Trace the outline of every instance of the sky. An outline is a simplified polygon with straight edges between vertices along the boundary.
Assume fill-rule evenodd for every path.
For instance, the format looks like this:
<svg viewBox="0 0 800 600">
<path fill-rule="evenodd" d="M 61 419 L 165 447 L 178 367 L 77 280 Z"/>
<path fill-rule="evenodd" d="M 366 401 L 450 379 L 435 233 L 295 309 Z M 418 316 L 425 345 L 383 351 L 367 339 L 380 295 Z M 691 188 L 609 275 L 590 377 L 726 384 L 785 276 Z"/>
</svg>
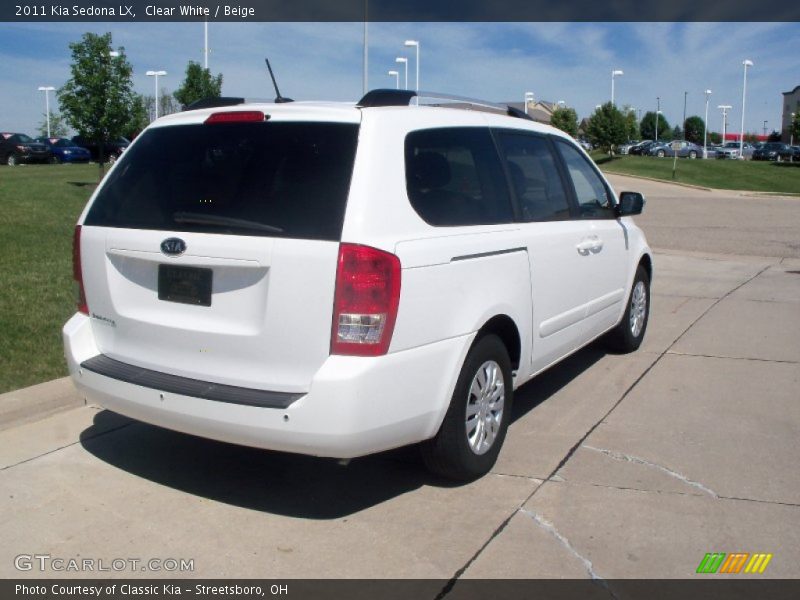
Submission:
<svg viewBox="0 0 800 600">
<path fill-rule="evenodd" d="M 800 84 L 800 23 L 369 23 L 369 88 L 394 87 L 394 78 L 387 75 L 389 69 L 399 69 L 403 86 L 403 66 L 395 63 L 396 56 L 409 56 L 409 88 L 415 85 L 414 51 L 403 46 L 404 39 L 421 41 L 421 89 L 495 101 L 522 101 L 526 91 L 533 91 L 536 98 L 553 102 L 563 100 L 582 117 L 590 115 L 596 105 L 610 100 L 612 69 L 625 71 L 615 82 L 615 104 L 632 106 L 644 112 L 654 110 L 659 96 L 662 110 L 671 126 L 682 122 L 685 90 L 687 94 L 687 115 L 705 116 L 705 89 L 713 90 L 709 105 L 709 130 L 721 131 L 721 104 L 731 104 L 728 131 L 740 131 L 744 58 L 755 62 L 747 74 L 745 132 L 762 133 L 765 119 L 769 130 L 781 128 L 782 94 Z M 133 81 L 136 91 L 152 95 L 154 83 L 147 70 L 167 70 L 168 76 L 160 78 L 161 87 L 173 92 L 182 82 L 188 60 L 203 62 L 203 23 L 0 23 L 0 130 L 34 134 L 44 115 L 44 94 L 36 89 L 42 85 L 62 86 L 70 76 L 69 42 L 78 41 L 84 32 L 112 33 L 114 47 L 123 46 L 134 69 Z M 263 58 L 270 57 L 282 94 L 297 100 L 357 101 L 362 94 L 363 23 L 210 23 L 209 28 L 209 67 L 214 74 L 223 73 L 223 95 L 271 99 L 274 95 Z"/>
</svg>

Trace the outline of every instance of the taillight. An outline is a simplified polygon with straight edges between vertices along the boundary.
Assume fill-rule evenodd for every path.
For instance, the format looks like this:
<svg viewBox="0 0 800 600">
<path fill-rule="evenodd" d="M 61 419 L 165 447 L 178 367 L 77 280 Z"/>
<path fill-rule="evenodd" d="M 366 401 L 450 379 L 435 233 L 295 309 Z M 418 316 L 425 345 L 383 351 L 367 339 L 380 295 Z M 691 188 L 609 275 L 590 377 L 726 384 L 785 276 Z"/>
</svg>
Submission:
<svg viewBox="0 0 800 600">
<path fill-rule="evenodd" d="M 339 252 L 334 303 L 331 344 L 331 354 L 362 356 L 380 356 L 388 351 L 397 315 L 400 292 L 401 274 L 400 260 L 397 256 L 371 247 L 342 243 Z"/>
<path fill-rule="evenodd" d="M 80 241 L 81 239 L 81 226 L 77 225 L 74 230 L 73 243 L 73 275 L 74 279 L 77 284 L 77 310 L 82 313 L 88 315 L 89 311 L 85 296 L 82 274 Z"/>
<path fill-rule="evenodd" d="M 227 111 L 223 112 L 217 112 L 212 114 L 205 120 L 205 124 L 243 122 L 263 122 L 267 118 L 263 112 L 259 111 Z"/>
</svg>

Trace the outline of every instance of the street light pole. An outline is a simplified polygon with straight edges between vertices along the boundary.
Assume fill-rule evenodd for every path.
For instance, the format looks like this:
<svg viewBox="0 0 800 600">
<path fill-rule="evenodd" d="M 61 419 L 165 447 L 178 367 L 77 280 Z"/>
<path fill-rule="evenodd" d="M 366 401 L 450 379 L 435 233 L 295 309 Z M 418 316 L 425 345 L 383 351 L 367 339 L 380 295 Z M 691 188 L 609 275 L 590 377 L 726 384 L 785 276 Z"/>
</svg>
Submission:
<svg viewBox="0 0 800 600">
<path fill-rule="evenodd" d="M 740 137 L 740 147 L 739 158 L 744 160 L 743 149 L 743 140 L 744 132 L 745 112 L 746 86 L 747 67 L 754 65 L 753 61 L 747 59 L 742 62 L 744 69 L 743 85 L 742 102 L 742 115 Z"/>
<path fill-rule="evenodd" d="M 660 106 L 660 97 L 657 97 L 657 109 L 655 117 L 655 140 L 654 140 L 657 144 L 658 140 L 658 135 L 659 117 L 660 113 L 661 115 Z"/>
<path fill-rule="evenodd" d="M 204 21 L 204 68 L 208 70 L 208 58 L 209 54 L 208 41 L 208 22 L 207 17 Z"/>
<path fill-rule="evenodd" d="M 46 107 L 46 117 L 47 137 L 49 138 L 51 135 L 50 119 L 49 100 L 49 92 L 56 89 L 52 86 L 39 86 L 38 91 L 45 91 Z"/>
<path fill-rule="evenodd" d="M 404 78 L 405 84 L 404 89 L 408 91 L 408 59 L 404 57 L 397 57 L 396 59 L 396 63 L 400 63 L 404 64 L 405 70 L 405 80 Z"/>
<path fill-rule="evenodd" d="M 396 81 L 396 89 L 399 89 L 399 72 L 395 70 L 391 70 L 386 73 L 390 76 L 394 76 Z"/>
<path fill-rule="evenodd" d="M 146 72 L 147 76 L 154 76 L 154 86 L 155 90 L 154 101 L 154 120 L 158 120 L 159 116 L 158 112 L 159 108 L 159 98 L 158 77 L 167 75 L 167 72 L 163 70 L 155 71 L 151 70 Z"/>
<path fill-rule="evenodd" d="M 704 158 L 707 158 L 707 144 L 708 122 L 708 118 L 709 98 L 712 92 L 709 88 L 705 92 L 705 109 L 704 132 L 704 139 L 703 152 Z"/>
<path fill-rule="evenodd" d="M 419 92 L 420 88 L 420 42 L 417 40 L 406 40 L 403 44 L 407 47 L 416 47 L 416 82 L 415 91 Z"/>
<path fill-rule="evenodd" d="M 686 138 L 686 111 L 688 91 L 684 91 L 684 97 L 683 120 L 682 127 L 683 133 L 683 139 L 685 142 Z"/>
<path fill-rule="evenodd" d="M 611 75 L 611 102 L 612 106 L 615 105 L 615 77 L 624 75 L 624 72 L 621 70 L 612 70 Z"/>
<path fill-rule="evenodd" d="M 768 120 L 764 120 L 763 123 L 763 134 L 766 138 L 767 132 L 767 126 Z"/>
<path fill-rule="evenodd" d="M 534 93 L 529 91 L 530 92 L 525 92 L 524 99 L 524 110 L 525 114 L 528 114 L 528 108 L 529 102 L 533 102 L 534 98 Z"/>
<path fill-rule="evenodd" d="M 726 135 L 727 117 L 727 111 L 733 107 L 730 105 L 719 105 L 718 108 L 722 110 L 723 117 L 722 136 L 722 144 L 725 144 Z"/>
</svg>

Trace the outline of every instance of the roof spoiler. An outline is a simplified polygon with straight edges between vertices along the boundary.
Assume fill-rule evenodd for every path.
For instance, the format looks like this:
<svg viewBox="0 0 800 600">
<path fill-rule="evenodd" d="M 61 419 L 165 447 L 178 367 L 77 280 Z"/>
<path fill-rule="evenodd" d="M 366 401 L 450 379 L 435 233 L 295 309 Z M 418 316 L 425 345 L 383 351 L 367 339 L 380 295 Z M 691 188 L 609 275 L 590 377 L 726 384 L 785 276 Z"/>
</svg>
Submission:
<svg viewBox="0 0 800 600">
<path fill-rule="evenodd" d="M 238 97 L 208 97 L 193 102 L 187 106 L 184 106 L 182 110 L 185 111 L 212 108 L 231 106 L 237 105 L 245 103 L 245 99 Z"/>
<path fill-rule="evenodd" d="M 409 90 L 385 89 L 377 89 L 370 91 L 360 99 L 356 106 L 363 108 L 372 107 L 399 106 L 409 106 L 416 97 L 419 104 L 419 98 L 429 98 L 435 100 L 444 100 L 448 102 L 493 109 L 512 117 L 530 120 L 534 120 L 522 111 L 511 106 L 465 97 L 433 92 L 417 92 Z"/>
</svg>

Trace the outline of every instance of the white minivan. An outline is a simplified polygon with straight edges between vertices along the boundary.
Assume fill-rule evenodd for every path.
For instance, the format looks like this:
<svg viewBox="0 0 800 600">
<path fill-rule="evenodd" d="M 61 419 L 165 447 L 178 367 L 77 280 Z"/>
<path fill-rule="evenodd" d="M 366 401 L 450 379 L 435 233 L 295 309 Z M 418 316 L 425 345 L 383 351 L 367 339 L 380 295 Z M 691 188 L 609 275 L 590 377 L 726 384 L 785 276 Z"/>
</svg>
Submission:
<svg viewBox="0 0 800 600">
<path fill-rule="evenodd" d="M 207 438 L 268 449 L 347 459 L 419 442 L 425 462 L 436 474 L 468 481 L 491 470 L 507 432 L 514 389 L 601 335 L 619 351 L 634 351 L 641 343 L 648 321 L 652 258 L 644 236 L 629 216 L 642 212 L 643 196 L 623 191 L 619 198 L 585 152 L 565 134 L 504 106 L 496 114 L 472 101 L 426 105 L 415 92 L 376 89 L 357 103 L 242 103 L 187 111 L 157 120 L 140 135 L 110 171 L 80 216 L 74 235 L 74 274 L 79 290 L 78 311 L 63 328 L 66 360 L 76 386 L 89 401 L 135 419 Z"/>
</svg>

